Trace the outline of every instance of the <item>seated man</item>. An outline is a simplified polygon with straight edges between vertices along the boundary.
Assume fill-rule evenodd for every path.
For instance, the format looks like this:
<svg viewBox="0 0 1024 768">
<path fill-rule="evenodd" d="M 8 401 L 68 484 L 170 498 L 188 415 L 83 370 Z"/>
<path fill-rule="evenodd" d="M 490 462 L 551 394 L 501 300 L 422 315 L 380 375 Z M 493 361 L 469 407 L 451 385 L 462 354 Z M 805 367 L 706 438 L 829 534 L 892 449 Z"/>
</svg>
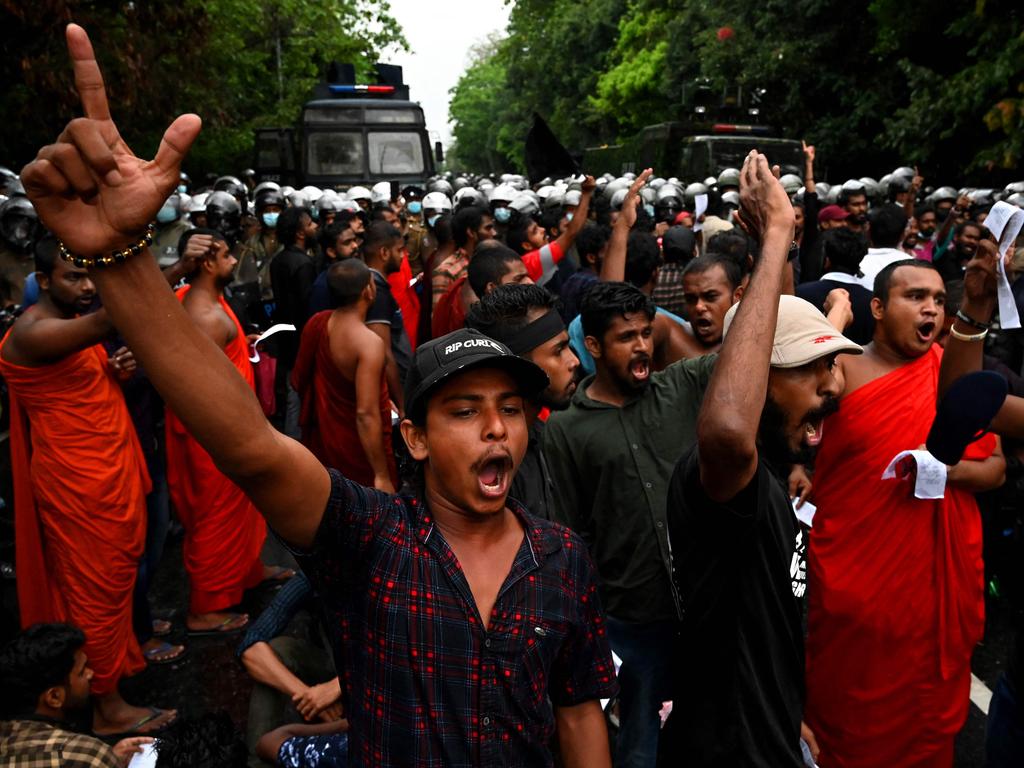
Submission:
<svg viewBox="0 0 1024 768">
<path fill-rule="evenodd" d="M 89 707 L 89 684 L 93 674 L 83 649 L 85 637 L 81 630 L 68 624 L 36 624 L 18 634 L 0 653 L 0 675 L 4 691 L 0 706 L 0 766 L 44 766 L 56 768 L 123 768 L 142 745 L 154 741 L 148 737 L 124 738 L 111 747 L 98 739 L 62 727 Z"/>
<path fill-rule="evenodd" d="M 256 748 L 257 755 L 264 761 L 288 768 L 346 768 L 348 764 L 348 738 L 346 721 L 313 725 L 285 725 L 270 732 L 261 737 Z"/>
<path fill-rule="evenodd" d="M 300 610 L 314 608 L 315 596 L 313 589 L 305 575 L 299 574 L 287 583 L 247 632 L 238 648 L 237 653 L 247 671 L 256 682 L 251 694 L 246 742 L 251 754 L 255 751 L 257 740 L 267 732 L 284 724 L 306 721 L 323 722 L 337 722 L 341 716 L 339 681 L 329 652 L 324 645 L 283 634 Z M 318 610 L 313 610 L 315 634 L 322 637 Z"/>
</svg>

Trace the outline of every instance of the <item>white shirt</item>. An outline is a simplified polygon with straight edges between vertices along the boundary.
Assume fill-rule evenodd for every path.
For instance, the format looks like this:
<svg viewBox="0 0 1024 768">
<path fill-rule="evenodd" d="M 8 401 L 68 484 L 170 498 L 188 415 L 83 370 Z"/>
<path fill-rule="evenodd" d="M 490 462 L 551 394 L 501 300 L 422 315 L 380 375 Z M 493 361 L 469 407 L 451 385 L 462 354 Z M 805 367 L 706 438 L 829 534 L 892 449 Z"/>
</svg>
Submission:
<svg viewBox="0 0 1024 768">
<path fill-rule="evenodd" d="M 869 248 L 867 254 L 860 263 L 859 270 L 863 276 L 860 283 L 870 290 L 873 290 L 875 277 L 887 266 L 898 261 L 915 258 L 911 255 L 897 248 Z"/>
</svg>

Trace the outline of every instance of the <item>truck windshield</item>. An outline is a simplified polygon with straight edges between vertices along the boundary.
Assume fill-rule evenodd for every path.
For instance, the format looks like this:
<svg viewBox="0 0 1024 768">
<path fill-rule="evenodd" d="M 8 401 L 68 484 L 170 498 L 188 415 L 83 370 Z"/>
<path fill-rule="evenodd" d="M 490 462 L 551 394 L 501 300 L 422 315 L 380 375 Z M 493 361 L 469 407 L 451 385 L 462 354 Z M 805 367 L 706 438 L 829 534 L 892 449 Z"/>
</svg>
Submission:
<svg viewBox="0 0 1024 768">
<path fill-rule="evenodd" d="M 374 174 L 396 175 L 403 174 L 422 174 L 425 170 L 422 143 L 420 134 L 413 132 L 372 132 L 368 132 L 369 173 Z"/>
<path fill-rule="evenodd" d="M 751 149 L 757 149 L 765 154 L 771 163 L 780 165 L 783 173 L 796 173 L 802 176 L 803 166 L 803 157 L 801 145 L 794 141 L 753 137 L 724 139 L 716 138 L 709 141 L 713 157 L 712 164 L 712 172 L 728 167 L 740 168 Z"/>
<path fill-rule="evenodd" d="M 309 175 L 350 175 L 361 176 L 364 172 L 363 134 L 355 132 L 312 132 L 307 135 L 308 141 L 307 158 Z"/>
</svg>

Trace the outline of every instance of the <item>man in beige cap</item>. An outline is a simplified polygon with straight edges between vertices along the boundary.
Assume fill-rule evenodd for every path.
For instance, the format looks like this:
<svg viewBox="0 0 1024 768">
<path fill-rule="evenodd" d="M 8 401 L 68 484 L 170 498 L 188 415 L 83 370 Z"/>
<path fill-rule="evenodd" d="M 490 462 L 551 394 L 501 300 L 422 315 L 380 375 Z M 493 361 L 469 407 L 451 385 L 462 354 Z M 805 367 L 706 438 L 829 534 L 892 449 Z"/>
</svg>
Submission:
<svg viewBox="0 0 1024 768">
<path fill-rule="evenodd" d="M 814 736 L 802 725 L 804 665 L 801 599 L 805 592 L 804 535 L 791 505 L 786 478 L 793 464 L 809 462 L 819 445 L 824 417 L 835 410 L 841 386 L 832 373 L 837 353 L 860 353 L 861 348 L 841 335 L 815 307 L 793 296 L 780 296 L 795 224 L 792 205 L 764 157 L 752 151 L 741 173 L 741 197 L 744 219 L 761 240 L 761 253 L 742 301 L 728 310 L 723 346 L 703 402 L 697 424 L 698 444 L 680 458 L 670 484 L 668 504 L 676 581 L 684 607 L 677 688 L 673 697 L 676 749 L 695 765 L 769 765 L 780 768 L 802 767 L 801 735 L 813 746 Z"/>
</svg>

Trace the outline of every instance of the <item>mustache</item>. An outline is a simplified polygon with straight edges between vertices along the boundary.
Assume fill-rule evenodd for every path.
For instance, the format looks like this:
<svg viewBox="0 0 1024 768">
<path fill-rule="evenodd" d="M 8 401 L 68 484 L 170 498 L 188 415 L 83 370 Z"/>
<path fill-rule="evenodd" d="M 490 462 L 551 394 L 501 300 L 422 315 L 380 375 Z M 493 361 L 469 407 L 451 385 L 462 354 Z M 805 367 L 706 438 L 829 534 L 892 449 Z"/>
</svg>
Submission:
<svg viewBox="0 0 1024 768">
<path fill-rule="evenodd" d="M 839 403 L 838 399 L 832 396 L 827 396 L 821 406 L 810 410 L 806 414 L 803 420 L 804 423 L 811 423 L 820 421 L 839 411 Z"/>
<path fill-rule="evenodd" d="M 508 471 L 512 468 L 514 463 L 511 454 L 506 451 L 499 450 L 489 452 L 472 464 L 471 469 L 474 473 L 478 473 L 483 469 L 485 465 L 492 463 L 499 463 L 501 469 Z"/>
</svg>

